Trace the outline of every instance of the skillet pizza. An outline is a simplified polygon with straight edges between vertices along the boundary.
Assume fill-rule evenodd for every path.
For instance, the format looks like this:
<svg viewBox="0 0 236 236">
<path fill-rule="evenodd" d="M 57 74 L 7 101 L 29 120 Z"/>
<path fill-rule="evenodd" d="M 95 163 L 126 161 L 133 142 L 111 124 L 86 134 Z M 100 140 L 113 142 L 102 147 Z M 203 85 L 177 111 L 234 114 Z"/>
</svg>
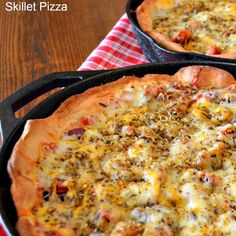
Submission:
<svg viewBox="0 0 236 236">
<path fill-rule="evenodd" d="M 168 49 L 181 52 L 192 52 L 223 58 L 236 59 L 236 4 L 235 0 L 208 0 L 210 1 L 202 0 L 144 0 L 140 6 L 137 9 L 136 13 L 138 22 L 142 30 L 151 36 L 162 46 Z"/>
<path fill-rule="evenodd" d="M 149 74 L 140 79 L 134 76 L 124 77 L 114 82 L 92 88 L 82 93 L 69 98 L 48 118 L 27 121 L 22 136 L 16 144 L 8 164 L 8 169 L 12 182 L 11 191 L 18 215 L 17 230 L 21 236 L 76 236 L 81 235 L 102 236 L 110 235 L 114 236 L 151 235 L 164 236 L 209 235 L 236 235 L 236 140 L 236 84 L 231 74 L 219 68 L 204 66 L 191 66 L 180 69 L 175 75 L 159 74 Z"/>
</svg>

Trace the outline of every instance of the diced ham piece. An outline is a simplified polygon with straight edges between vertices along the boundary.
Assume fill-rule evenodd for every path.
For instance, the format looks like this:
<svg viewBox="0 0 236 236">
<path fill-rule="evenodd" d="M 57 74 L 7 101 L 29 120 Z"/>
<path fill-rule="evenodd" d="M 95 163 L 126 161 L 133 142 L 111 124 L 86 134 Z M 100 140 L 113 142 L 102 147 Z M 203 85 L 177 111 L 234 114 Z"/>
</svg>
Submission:
<svg viewBox="0 0 236 236">
<path fill-rule="evenodd" d="M 75 128 L 70 130 L 66 133 L 70 136 L 75 135 L 81 135 L 86 131 L 82 128 Z"/>
</svg>

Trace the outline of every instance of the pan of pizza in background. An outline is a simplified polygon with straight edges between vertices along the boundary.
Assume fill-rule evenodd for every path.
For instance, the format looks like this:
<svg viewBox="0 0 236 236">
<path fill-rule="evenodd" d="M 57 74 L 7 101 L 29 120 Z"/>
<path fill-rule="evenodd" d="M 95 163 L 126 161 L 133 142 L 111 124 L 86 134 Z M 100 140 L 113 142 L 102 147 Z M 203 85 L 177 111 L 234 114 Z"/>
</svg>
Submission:
<svg viewBox="0 0 236 236">
<path fill-rule="evenodd" d="M 226 70 L 236 77 L 236 64 L 231 63 L 188 61 L 182 62 L 170 62 L 154 64 L 147 64 L 123 68 L 107 71 L 95 71 L 61 72 L 47 75 L 27 85 L 10 96 L 0 103 L 0 131 L 2 142 L 0 152 L 0 223 L 4 228 L 8 235 L 17 236 L 18 234 L 15 228 L 15 226 L 17 219 L 16 210 L 10 192 L 11 181 L 7 171 L 7 163 L 11 155 L 12 150 L 15 144 L 21 135 L 25 124 L 28 119 L 37 119 L 47 117 L 55 111 L 64 100 L 73 95 L 83 92 L 89 88 L 113 81 L 127 75 L 134 75 L 138 77 L 142 77 L 146 74 L 154 73 L 163 74 L 173 74 L 183 67 L 193 65 L 207 65 L 217 67 Z M 15 112 L 38 97 L 56 88 L 62 88 L 38 104 L 33 108 L 24 116 L 20 118 L 15 118 Z"/>
<path fill-rule="evenodd" d="M 236 3 L 229 3 L 234 5 L 233 6 L 229 5 L 224 6 L 226 9 L 234 11 L 234 14 L 231 14 L 232 22 L 231 26 L 227 30 L 234 34 L 231 34 L 233 46 L 234 51 L 233 56 L 231 55 L 231 59 L 219 57 L 220 49 L 213 45 L 207 52 L 203 53 L 187 52 L 183 52 L 179 49 L 176 50 L 165 47 L 159 42 L 159 44 L 155 38 L 155 33 L 151 32 L 147 30 L 143 30 L 145 27 L 150 28 L 150 23 L 143 22 L 144 27 L 140 26 L 137 19 L 137 8 L 145 1 L 149 4 L 147 5 L 154 4 L 152 5 L 158 4 L 158 0 L 128 0 L 126 7 L 126 12 L 131 23 L 134 32 L 137 38 L 138 42 L 142 49 L 145 55 L 150 62 L 180 61 L 186 60 L 187 61 L 193 60 L 196 61 L 214 61 L 225 62 L 236 63 L 236 51 L 235 47 L 236 43 L 236 36 L 235 32 L 236 18 L 234 17 L 236 13 Z M 230 35 L 225 34 L 225 41 L 227 41 Z M 215 56 L 204 55 L 206 54 L 210 54 L 215 52 Z M 220 22 L 223 29 L 225 22 Z M 219 36 L 216 40 L 220 40 L 223 37 Z M 143 8 L 138 10 L 143 12 Z M 173 48 L 176 48 L 176 42 L 175 44 Z M 177 48 L 181 45 L 181 48 L 183 45 L 179 44 Z M 169 41 L 173 40 L 169 37 Z M 169 1 L 165 1 L 164 0 L 165 4 Z M 144 25 L 149 24 L 149 27 Z M 164 19 L 166 21 L 166 14 Z M 218 29 L 214 30 L 218 32 Z M 146 16 L 143 17 L 146 18 Z"/>
</svg>

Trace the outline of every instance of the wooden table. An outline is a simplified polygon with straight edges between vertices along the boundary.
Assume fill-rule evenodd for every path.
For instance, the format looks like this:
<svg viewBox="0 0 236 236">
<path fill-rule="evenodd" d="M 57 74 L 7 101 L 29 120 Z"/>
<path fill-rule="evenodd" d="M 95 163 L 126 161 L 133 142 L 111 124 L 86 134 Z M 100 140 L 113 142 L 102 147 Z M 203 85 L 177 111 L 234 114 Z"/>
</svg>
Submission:
<svg viewBox="0 0 236 236">
<path fill-rule="evenodd" d="M 68 11 L 62 12 L 36 11 L 28 12 L 17 11 L 11 12 L 6 11 L 5 1 L 1 1 L 0 14 L 0 101 L 14 92 L 26 84 L 48 73 L 59 71 L 63 71 L 76 70 L 80 65 L 111 29 L 112 27 L 123 14 L 125 10 L 126 0 L 56 0 L 49 3 L 66 3 L 68 7 Z M 34 1 L 38 3 L 41 1 Z"/>
</svg>

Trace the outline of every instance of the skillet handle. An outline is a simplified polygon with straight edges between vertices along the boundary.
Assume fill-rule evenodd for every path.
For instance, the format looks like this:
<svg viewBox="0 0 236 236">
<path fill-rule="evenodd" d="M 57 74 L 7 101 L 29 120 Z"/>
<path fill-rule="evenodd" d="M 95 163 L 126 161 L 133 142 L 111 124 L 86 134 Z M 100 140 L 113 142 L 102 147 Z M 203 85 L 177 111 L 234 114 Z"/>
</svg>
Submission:
<svg viewBox="0 0 236 236">
<path fill-rule="evenodd" d="M 108 72 L 110 70 L 96 70 L 92 71 L 82 71 L 66 72 L 62 72 L 52 73 L 42 77 L 41 78 L 30 83 L 25 86 L 17 91 L 13 94 L 8 97 L 0 103 L 0 149 L 2 144 L 7 141 L 10 135 L 18 126 L 21 122 L 24 117 L 20 118 L 15 118 L 15 112 L 38 97 L 50 91 L 55 88 L 66 87 L 81 80 L 85 79 L 101 74 Z"/>
</svg>

